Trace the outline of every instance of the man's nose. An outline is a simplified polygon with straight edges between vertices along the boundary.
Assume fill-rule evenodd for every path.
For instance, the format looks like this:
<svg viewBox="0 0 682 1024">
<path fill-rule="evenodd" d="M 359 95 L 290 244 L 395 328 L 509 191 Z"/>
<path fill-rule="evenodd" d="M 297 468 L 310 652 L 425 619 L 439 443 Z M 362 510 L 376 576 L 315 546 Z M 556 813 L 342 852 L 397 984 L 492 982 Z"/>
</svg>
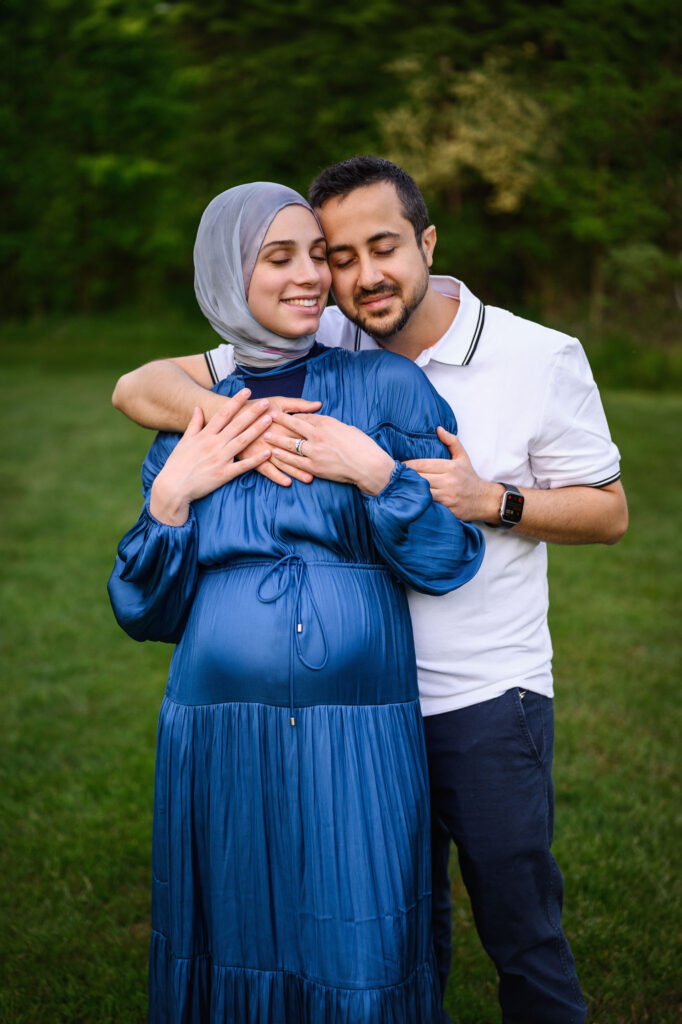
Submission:
<svg viewBox="0 0 682 1024">
<path fill-rule="evenodd" d="M 370 258 L 366 258 L 359 261 L 358 286 L 366 290 L 372 290 L 382 283 L 384 278 L 382 270 L 376 262 Z"/>
</svg>

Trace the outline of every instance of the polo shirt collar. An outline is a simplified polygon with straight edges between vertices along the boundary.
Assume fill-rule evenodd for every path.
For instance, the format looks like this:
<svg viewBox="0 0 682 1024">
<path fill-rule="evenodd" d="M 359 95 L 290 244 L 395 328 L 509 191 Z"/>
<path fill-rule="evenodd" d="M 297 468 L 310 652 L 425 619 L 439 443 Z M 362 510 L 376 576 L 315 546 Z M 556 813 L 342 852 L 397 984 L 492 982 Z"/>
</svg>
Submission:
<svg viewBox="0 0 682 1024">
<path fill-rule="evenodd" d="M 450 276 L 431 275 L 430 281 L 435 290 L 446 296 L 459 299 L 459 307 L 452 323 L 443 336 L 431 347 L 424 350 L 415 361 L 420 367 L 424 367 L 432 360 L 445 364 L 463 366 L 468 364 L 472 359 L 482 332 L 485 318 L 485 308 L 479 299 L 468 289 L 464 283 Z"/>
</svg>

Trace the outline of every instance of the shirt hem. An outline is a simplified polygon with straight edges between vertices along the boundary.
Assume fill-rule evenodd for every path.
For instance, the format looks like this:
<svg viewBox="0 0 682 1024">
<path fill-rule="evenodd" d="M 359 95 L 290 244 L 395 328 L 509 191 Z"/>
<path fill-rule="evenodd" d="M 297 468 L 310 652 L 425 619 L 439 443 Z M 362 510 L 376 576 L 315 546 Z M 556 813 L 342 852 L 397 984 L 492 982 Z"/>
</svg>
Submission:
<svg viewBox="0 0 682 1024">
<path fill-rule="evenodd" d="M 497 698 L 509 690 L 516 687 L 532 691 L 551 698 L 555 695 L 551 677 L 543 681 L 536 678 L 530 679 L 520 676 L 482 686 L 474 690 L 438 697 L 426 696 L 420 689 L 420 701 L 422 716 L 426 717 L 472 706 Z"/>
</svg>

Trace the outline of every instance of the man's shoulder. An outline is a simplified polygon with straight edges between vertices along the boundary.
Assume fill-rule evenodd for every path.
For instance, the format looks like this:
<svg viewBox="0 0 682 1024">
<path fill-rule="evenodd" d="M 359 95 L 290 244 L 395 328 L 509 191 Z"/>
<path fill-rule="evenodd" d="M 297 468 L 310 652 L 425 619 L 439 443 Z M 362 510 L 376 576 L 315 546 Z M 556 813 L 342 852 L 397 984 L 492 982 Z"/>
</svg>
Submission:
<svg viewBox="0 0 682 1024">
<path fill-rule="evenodd" d="M 531 357 L 547 357 L 551 358 L 564 349 L 580 345 L 578 339 L 558 330 L 520 316 L 508 310 L 493 306 L 485 306 L 485 329 L 489 337 L 505 347 L 513 346 L 520 356 L 527 355 Z"/>
</svg>

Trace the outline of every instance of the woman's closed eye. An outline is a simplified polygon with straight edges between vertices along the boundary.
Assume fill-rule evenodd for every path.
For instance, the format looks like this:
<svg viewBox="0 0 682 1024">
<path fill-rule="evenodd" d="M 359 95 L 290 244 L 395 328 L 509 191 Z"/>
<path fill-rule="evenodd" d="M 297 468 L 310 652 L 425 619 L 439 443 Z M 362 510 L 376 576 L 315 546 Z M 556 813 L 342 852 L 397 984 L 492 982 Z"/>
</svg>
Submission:
<svg viewBox="0 0 682 1024">
<path fill-rule="evenodd" d="M 278 266 L 282 266 L 291 262 L 292 257 L 290 255 L 276 254 L 268 257 L 268 261 L 271 265 Z M 326 252 L 322 252 L 318 250 L 310 253 L 310 258 L 313 262 L 320 263 L 326 263 L 327 259 Z"/>
</svg>

